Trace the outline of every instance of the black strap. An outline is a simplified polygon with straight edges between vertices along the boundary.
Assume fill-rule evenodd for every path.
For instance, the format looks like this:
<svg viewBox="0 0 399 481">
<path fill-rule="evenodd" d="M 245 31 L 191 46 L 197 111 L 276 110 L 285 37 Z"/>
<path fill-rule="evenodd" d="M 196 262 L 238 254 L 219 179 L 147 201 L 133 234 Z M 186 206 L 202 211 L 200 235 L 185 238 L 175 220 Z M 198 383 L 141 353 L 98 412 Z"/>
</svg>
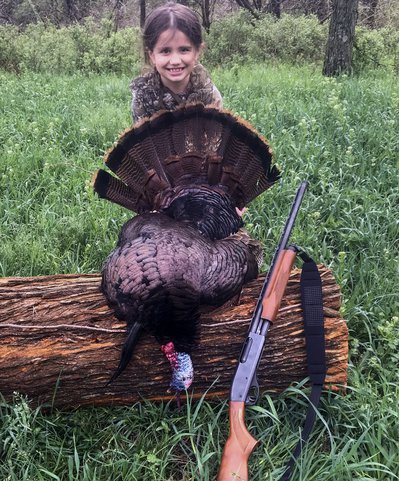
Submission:
<svg viewBox="0 0 399 481">
<path fill-rule="evenodd" d="M 306 344 L 308 375 L 312 384 L 310 397 L 304 425 L 301 433 L 301 437 L 287 465 L 283 475 L 278 481 L 288 481 L 292 474 L 293 468 L 302 451 L 304 445 L 307 441 L 312 430 L 316 417 L 316 412 L 320 399 L 326 374 L 325 344 L 322 287 L 321 278 L 316 264 L 309 256 L 302 252 L 299 254 L 304 261 L 300 280 L 301 290 L 301 299 L 304 321 L 304 327 Z"/>
</svg>

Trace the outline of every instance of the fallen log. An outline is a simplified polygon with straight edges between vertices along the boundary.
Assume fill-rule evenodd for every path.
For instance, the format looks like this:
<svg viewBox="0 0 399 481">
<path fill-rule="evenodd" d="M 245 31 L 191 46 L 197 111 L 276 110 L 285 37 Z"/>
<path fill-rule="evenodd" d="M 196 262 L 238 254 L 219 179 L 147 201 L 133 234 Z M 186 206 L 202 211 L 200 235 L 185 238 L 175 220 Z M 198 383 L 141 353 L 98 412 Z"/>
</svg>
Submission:
<svg viewBox="0 0 399 481">
<path fill-rule="evenodd" d="M 129 404 L 144 398 L 151 400 L 170 399 L 167 391 L 170 375 L 169 366 L 160 351 L 159 346 L 151 336 L 143 335 L 136 348 L 131 363 L 123 374 L 112 384 L 106 385 L 118 363 L 121 349 L 125 336 L 125 325 L 113 315 L 99 289 L 100 275 L 59 275 L 24 278 L 0 278 L 0 393 L 9 401 L 15 392 L 26 395 L 38 403 L 62 407 L 89 405 Z M 262 276 L 244 287 L 238 305 L 228 305 L 202 314 L 200 344 L 193 354 L 193 362 L 195 367 L 194 396 L 222 397 L 226 398 L 236 363 L 263 280 Z M 263 358 L 259 367 L 259 380 L 263 389 L 276 392 L 282 391 L 289 385 L 306 377 L 306 354 L 300 303 L 299 280 L 300 270 L 296 269 L 292 273 L 276 322 L 270 329 Z M 341 298 L 340 290 L 330 270 L 320 265 L 323 288 L 328 372 L 325 386 L 345 387 L 348 357 L 348 333 L 346 324 L 339 314 Z"/>
</svg>

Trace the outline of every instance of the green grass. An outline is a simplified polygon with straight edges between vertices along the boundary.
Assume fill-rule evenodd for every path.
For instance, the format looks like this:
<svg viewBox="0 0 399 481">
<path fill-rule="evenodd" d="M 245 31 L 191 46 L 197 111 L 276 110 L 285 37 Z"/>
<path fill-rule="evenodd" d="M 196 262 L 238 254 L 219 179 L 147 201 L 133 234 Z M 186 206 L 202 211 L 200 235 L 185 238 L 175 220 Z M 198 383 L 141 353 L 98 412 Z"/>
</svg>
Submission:
<svg viewBox="0 0 399 481">
<path fill-rule="evenodd" d="M 292 239 L 332 269 L 343 290 L 342 315 L 347 319 L 350 332 L 350 364 L 347 396 L 326 393 L 320 406 L 320 419 L 293 479 L 306 481 L 399 480 L 399 372 L 399 297 L 398 280 L 399 198 L 399 89 L 397 78 L 376 75 L 328 80 L 309 67 L 259 66 L 214 71 L 213 77 L 224 96 L 225 106 L 249 120 L 270 142 L 284 174 L 280 183 L 252 204 L 245 218 L 252 233 L 265 243 L 266 265 L 272 254 L 298 183 L 305 178 L 311 182 Z M 0 276 L 16 276 L 99 271 L 104 259 L 113 247 L 121 225 L 130 214 L 95 197 L 90 188 L 90 176 L 101 164 L 103 155 L 123 129 L 130 125 L 128 77 L 18 75 L 0 74 L 1 91 L 0 144 Z M 170 404 L 144 402 L 130 407 L 85 409 L 65 413 L 55 410 L 47 415 L 17 395 L 13 403 L 0 403 L 0 479 L 17 481 L 56 480 L 214 480 L 227 430 L 226 403 L 188 400 L 187 406 L 179 413 Z M 294 386 L 276 399 L 265 394 L 257 407 L 248 409 L 248 422 L 252 431 L 262 443 L 250 459 L 251 480 L 276 480 L 296 442 L 304 418 L 306 401 L 302 390 Z"/>
</svg>

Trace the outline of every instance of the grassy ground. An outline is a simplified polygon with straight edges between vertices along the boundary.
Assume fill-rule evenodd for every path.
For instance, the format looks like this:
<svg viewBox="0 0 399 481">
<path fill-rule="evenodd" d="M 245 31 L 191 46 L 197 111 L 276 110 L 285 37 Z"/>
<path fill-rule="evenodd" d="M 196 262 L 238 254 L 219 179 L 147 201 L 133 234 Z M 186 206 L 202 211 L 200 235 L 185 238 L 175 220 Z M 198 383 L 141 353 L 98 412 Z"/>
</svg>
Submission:
<svg viewBox="0 0 399 481">
<path fill-rule="evenodd" d="M 243 116 L 271 141 L 276 158 L 284 171 L 281 183 L 252 204 L 245 218 L 251 231 L 265 243 L 266 259 L 270 259 L 298 183 L 305 178 L 311 183 L 292 239 L 333 270 L 344 292 L 343 314 L 350 329 L 350 364 L 347 396 L 326 393 L 320 406 L 320 419 L 293 479 L 306 481 L 399 480 L 399 418 L 398 409 L 399 313 L 398 264 L 399 214 L 399 90 L 397 79 L 372 75 L 358 78 L 326 79 L 313 69 L 259 66 L 214 72 L 214 79 L 225 97 L 225 106 Z M 97 271 L 114 244 L 120 226 L 130 214 L 95 198 L 89 185 L 92 172 L 101 165 L 103 153 L 130 122 L 128 78 L 30 75 L 18 76 L 0 73 L 1 92 L 0 143 L 0 276 L 6 276 Z M 45 415 L 17 394 L 13 404 L 0 403 L 0 479 L 17 481 L 28 480 L 214 480 L 227 428 L 225 403 L 188 400 L 187 407 L 178 414 L 172 405 L 143 403 L 131 407 L 86 409 L 68 413 L 56 411 Z M 251 480 L 276 480 L 296 442 L 305 411 L 305 397 L 296 386 L 274 400 L 265 393 L 259 406 L 248 409 L 249 426 L 262 443 L 251 458 Z"/>
</svg>

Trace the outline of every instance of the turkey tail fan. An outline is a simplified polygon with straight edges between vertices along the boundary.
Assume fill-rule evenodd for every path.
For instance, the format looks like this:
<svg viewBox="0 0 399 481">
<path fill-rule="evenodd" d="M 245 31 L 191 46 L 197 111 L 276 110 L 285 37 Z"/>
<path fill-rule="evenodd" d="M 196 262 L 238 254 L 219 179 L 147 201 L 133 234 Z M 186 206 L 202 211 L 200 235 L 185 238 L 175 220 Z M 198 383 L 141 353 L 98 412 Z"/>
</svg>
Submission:
<svg viewBox="0 0 399 481">
<path fill-rule="evenodd" d="M 186 186 L 200 185 L 223 190 L 232 200 L 235 206 L 242 208 L 278 180 L 280 173 L 277 167 L 273 162 L 271 149 L 265 139 L 260 135 L 245 121 L 227 111 L 200 104 L 188 104 L 173 111 L 162 111 L 139 123 L 123 133 L 116 145 L 108 152 L 105 162 L 107 166 L 119 179 L 99 173 L 94 184 L 94 189 L 100 196 L 140 213 L 147 211 L 164 209 L 175 193 Z"/>
<path fill-rule="evenodd" d="M 122 348 L 121 356 L 120 361 L 118 367 L 107 384 L 108 385 L 114 381 L 125 369 L 131 359 L 135 345 L 137 344 L 138 340 L 143 329 L 140 323 L 134 322 L 129 328 L 129 332 Z"/>
</svg>

